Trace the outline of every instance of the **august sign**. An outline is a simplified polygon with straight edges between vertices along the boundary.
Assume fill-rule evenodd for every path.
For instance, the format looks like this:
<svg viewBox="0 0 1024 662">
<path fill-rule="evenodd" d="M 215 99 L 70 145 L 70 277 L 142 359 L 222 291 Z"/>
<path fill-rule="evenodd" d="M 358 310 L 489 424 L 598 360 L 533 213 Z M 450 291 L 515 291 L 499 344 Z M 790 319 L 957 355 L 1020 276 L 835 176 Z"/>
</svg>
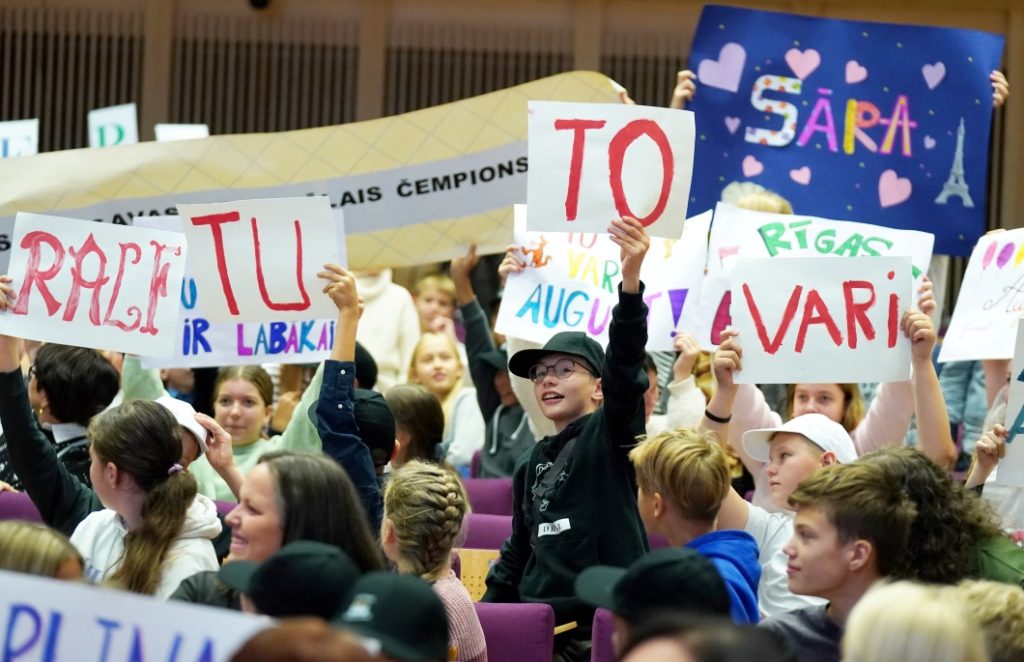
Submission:
<svg viewBox="0 0 1024 662">
<path fill-rule="evenodd" d="M 834 218 L 855 217 L 883 226 L 935 232 L 937 253 L 967 255 L 984 228 L 989 135 L 992 111 L 989 73 L 998 67 L 1003 46 L 1002 37 L 976 31 L 823 19 L 708 5 L 702 14 L 690 56 L 701 87 L 692 104 L 697 120 L 697 158 L 691 203 L 704 208 L 716 203 L 724 187 L 734 181 L 754 181 L 788 198 L 796 211 Z"/>
</svg>

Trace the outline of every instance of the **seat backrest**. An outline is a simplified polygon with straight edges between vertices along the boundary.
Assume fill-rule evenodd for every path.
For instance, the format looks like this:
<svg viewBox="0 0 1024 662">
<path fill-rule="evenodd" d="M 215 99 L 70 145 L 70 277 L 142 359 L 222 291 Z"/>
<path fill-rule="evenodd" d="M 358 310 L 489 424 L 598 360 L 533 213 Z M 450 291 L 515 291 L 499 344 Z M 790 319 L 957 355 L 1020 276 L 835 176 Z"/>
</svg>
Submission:
<svg viewBox="0 0 1024 662">
<path fill-rule="evenodd" d="M 524 660 L 543 662 L 550 662 L 552 655 L 554 631 L 554 613 L 550 605 L 539 603 L 475 603 L 475 607 L 485 636 L 489 662 L 520 662 Z"/>
<path fill-rule="evenodd" d="M 513 515 L 513 484 L 511 478 L 468 478 L 463 481 L 469 500 L 472 512 L 480 514 L 487 514 L 509 516 Z"/>
<path fill-rule="evenodd" d="M 464 548 L 485 549 L 500 549 L 501 545 L 512 534 L 512 516 L 481 514 L 473 512 L 468 517 L 466 527 L 466 539 L 460 546 Z"/>
<path fill-rule="evenodd" d="M 225 501 L 221 500 L 214 500 L 215 507 L 219 516 L 224 517 L 239 504 L 235 502 Z"/>
<path fill-rule="evenodd" d="M 27 493 L 22 492 L 16 493 L 8 492 L 0 493 L 0 520 L 14 519 L 42 523 L 42 518 L 34 504 L 32 502 Z"/>
<path fill-rule="evenodd" d="M 453 572 L 455 568 L 455 561 L 458 560 L 458 569 L 455 574 L 460 580 L 474 602 L 480 600 L 486 591 L 486 579 L 491 567 L 498 559 L 501 553 L 497 550 L 485 549 L 487 550 L 462 548 L 457 550 L 453 550 Z"/>
<path fill-rule="evenodd" d="M 612 636 L 614 632 L 614 626 L 611 611 L 599 607 L 595 612 L 593 621 L 592 636 L 591 662 L 615 662 L 616 658 L 612 641 Z"/>
</svg>

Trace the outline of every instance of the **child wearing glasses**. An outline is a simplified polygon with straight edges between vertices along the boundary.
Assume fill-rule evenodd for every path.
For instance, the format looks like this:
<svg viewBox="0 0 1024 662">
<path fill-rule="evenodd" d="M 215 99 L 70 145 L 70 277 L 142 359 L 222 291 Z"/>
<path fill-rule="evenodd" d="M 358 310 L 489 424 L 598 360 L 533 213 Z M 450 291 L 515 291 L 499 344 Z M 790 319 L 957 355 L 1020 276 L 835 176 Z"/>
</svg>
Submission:
<svg viewBox="0 0 1024 662">
<path fill-rule="evenodd" d="M 593 565 L 627 566 L 649 550 L 636 502 L 636 478 L 627 454 L 644 432 L 644 395 L 649 383 L 644 370 L 647 308 L 638 274 L 650 242 L 640 222 L 626 216 L 613 222 L 607 230 L 620 249 L 622 283 L 612 317 L 607 355 L 597 342 L 580 331 L 555 334 L 542 349 L 523 350 L 511 356 L 509 371 L 532 381 L 536 402 L 557 432 L 544 438 L 517 462 L 513 477 L 515 506 L 512 535 L 502 546 L 500 558 L 488 575 L 485 602 L 545 602 L 555 609 L 556 625 L 577 624 L 556 638 L 556 660 L 589 659 L 589 641 L 594 610 L 575 597 L 574 580 L 582 570 Z"/>
</svg>

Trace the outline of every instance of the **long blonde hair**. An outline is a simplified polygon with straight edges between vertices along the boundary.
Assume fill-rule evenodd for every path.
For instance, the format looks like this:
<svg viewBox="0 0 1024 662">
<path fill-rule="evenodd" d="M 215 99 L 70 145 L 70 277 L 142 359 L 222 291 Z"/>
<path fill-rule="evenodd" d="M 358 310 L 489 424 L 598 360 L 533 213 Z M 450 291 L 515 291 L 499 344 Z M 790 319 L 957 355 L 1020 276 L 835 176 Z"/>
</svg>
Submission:
<svg viewBox="0 0 1024 662">
<path fill-rule="evenodd" d="M 414 349 L 409 368 L 408 379 L 409 383 L 420 384 L 416 371 L 417 360 L 424 341 L 429 337 L 437 337 L 444 338 L 448 343 L 458 365 L 461 369 L 461 373 L 453 384 L 451 389 L 443 398 L 439 398 L 444 412 L 446 423 L 450 420 L 455 401 L 459 393 L 463 389 L 466 368 L 462 361 L 457 342 L 450 336 L 444 333 L 428 332 L 422 334 Z"/>
<path fill-rule="evenodd" d="M 453 471 L 435 464 L 412 460 L 392 475 L 384 495 L 384 512 L 386 520 L 393 528 L 401 557 L 412 565 L 415 573 L 423 579 L 432 582 L 440 578 L 461 531 L 463 522 L 469 510 L 467 495 L 461 481 Z"/>
<path fill-rule="evenodd" d="M 16 520 L 0 521 L 0 570 L 4 570 L 47 577 L 55 577 L 63 564 L 70 560 L 76 560 L 84 568 L 83 559 L 78 551 L 62 533 L 40 524 Z"/>
</svg>

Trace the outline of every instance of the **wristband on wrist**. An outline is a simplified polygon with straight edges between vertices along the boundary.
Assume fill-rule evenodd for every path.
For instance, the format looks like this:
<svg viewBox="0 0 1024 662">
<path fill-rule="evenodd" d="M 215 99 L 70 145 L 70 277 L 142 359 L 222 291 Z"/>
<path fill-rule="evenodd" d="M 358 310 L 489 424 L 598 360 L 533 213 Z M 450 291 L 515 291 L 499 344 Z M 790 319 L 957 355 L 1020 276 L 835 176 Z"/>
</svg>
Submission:
<svg viewBox="0 0 1024 662">
<path fill-rule="evenodd" d="M 716 423 L 722 424 L 726 424 L 730 422 L 731 418 L 731 414 L 725 417 L 721 417 L 713 414 L 706 408 L 704 414 L 705 417 L 712 421 Z"/>
</svg>

